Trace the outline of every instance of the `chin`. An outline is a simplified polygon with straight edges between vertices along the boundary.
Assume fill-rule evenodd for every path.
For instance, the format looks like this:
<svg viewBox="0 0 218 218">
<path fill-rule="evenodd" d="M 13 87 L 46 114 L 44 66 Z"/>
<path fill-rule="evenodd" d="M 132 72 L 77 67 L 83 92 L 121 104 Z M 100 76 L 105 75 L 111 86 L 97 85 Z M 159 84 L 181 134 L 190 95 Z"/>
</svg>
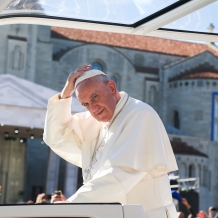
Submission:
<svg viewBox="0 0 218 218">
<path fill-rule="evenodd" d="M 104 116 L 100 117 L 95 117 L 96 120 L 100 122 L 109 122 L 110 121 L 112 117 L 110 116 L 111 117 L 107 116 Z"/>
<path fill-rule="evenodd" d="M 111 120 L 107 118 L 102 118 L 96 117 L 96 119 L 100 122 L 109 122 Z"/>
<path fill-rule="evenodd" d="M 94 116 L 95 119 L 100 122 L 109 122 L 111 120 L 112 116 L 111 117 L 110 113 L 106 113 L 106 111 L 102 111 L 104 112 L 99 116 Z"/>
</svg>

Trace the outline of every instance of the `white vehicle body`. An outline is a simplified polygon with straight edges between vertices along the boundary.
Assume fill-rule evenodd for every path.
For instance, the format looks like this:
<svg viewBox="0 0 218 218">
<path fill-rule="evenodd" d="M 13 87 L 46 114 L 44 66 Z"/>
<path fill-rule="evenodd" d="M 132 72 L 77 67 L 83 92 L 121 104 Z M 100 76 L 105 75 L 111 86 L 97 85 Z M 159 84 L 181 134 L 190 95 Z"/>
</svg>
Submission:
<svg viewBox="0 0 218 218">
<path fill-rule="evenodd" d="M 33 218 L 40 217 L 72 217 L 93 218 L 146 218 L 143 210 L 142 206 L 138 205 L 132 205 L 110 204 L 68 204 L 50 205 L 42 204 L 44 205 L 37 204 L 39 205 L 10 205 L 0 206 L 0 218 L 30 218 L 35 217 Z"/>
</svg>

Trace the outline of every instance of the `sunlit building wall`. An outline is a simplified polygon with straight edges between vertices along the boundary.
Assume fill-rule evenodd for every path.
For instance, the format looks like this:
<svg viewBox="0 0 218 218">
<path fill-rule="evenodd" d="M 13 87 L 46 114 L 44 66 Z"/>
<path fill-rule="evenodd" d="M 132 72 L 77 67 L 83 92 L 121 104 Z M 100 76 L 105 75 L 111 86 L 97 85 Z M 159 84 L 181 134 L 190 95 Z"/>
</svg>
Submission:
<svg viewBox="0 0 218 218">
<path fill-rule="evenodd" d="M 205 46 L 205 52 L 201 51 L 202 46 L 195 44 L 194 47 L 199 47 L 195 53 L 183 52 L 183 42 L 176 42 L 168 40 L 149 38 L 142 41 L 133 38 L 126 48 L 120 41 L 114 42 L 105 34 L 106 43 L 88 42 L 93 36 L 91 32 L 84 32 L 75 40 L 70 40 L 71 29 L 65 29 L 70 32 L 61 33 L 49 27 L 33 25 L 9 25 L 0 27 L 0 76 L 10 75 L 0 81 L 0 106 L 5 112 L 0 114 L 0 123 L 6 123 L 0 127 L 1 138 L 0 145 L 0 182 L 3 187 L 4 197 L 0 198 L 2 203 L 11 203 L 17 201 L 24 191 L 24 199 L 33 198 L 42 191 L 50 194 L 57 188 L 61 188 L 68 198 L 81 183 L 81 171 L 61 159 L 49 151 L 45 144 L 41 144 L 43 129 L 43 121 L 46 110 L 47 99 L 62 89 L 69 73 L 79 65 L 91 63 L 95 69 L 103 70 L 111 79 L 115 81 L 119 90 L 126 91 L 132 96 L 149 104 L 157 111 L 164 123 L 172 141 L 175 135 L 188 145 L 203 153 L 200 157 L 198 153 L 190 155 L 184 152 L 185 145 L 178 145 L 184 153 L 179 153 L 174 147 L 179 167 L 178 174 L 182 177 L 200 177 L 200 208 L 206 210 L 209 204 L 213 204 L 218 201 L 214 191 L 218 185 L 217 170 L 218 146 L 216 142 L 210 142 L 211 138 L 212 94 L 217 92 L 218 86 L 217 74 L 218 70 L 217 59 L 218 54 Z M 14 127 L 25 128 L 24 134 L 25 142 L 20 143 L 21 133 L 14 135 Z M 6 143 L 11 143 L 12 150 L 20 149 L 19 159 L 16 153 L 9 152 L 10 156 L 4 154 L 8 152 L 6 148 Z M 6 125 L 10 127 L 11 134 L 16 140 L 5 140 Z M 42 167 L 39 163 L 36 168 L 33 163 L 41 160 L 45 161 Z M 77 111 L 71 110 L 73 114 L 83 109 L 77 105 Z M 35 123 L 40 121 L 40 125 L 31 126 L 32 119 Z M 18 163 L 14 169 L 13 156 Z M 134 49 L 135 44 L 142 49 Z M 192 47 L 193 43 L 184 45 Z M 205 175 L 210 179 L 204 181 Z M 145 48 L 144 42 L 150 45 Z M 171 43 L 178 46 L 167 46 Z M 6 189 L 5 180 L 9 185 Z M 45 172 L 34 173 L 41 170 Z M 31 142 L 32 133 L 34 137 Z M 19 78 L 24 80 L 15 80 Z M 206 201 L 209 196 L 210 200 Z M 17 84 L 16 88 L 13 84 Z"/>
</svg>

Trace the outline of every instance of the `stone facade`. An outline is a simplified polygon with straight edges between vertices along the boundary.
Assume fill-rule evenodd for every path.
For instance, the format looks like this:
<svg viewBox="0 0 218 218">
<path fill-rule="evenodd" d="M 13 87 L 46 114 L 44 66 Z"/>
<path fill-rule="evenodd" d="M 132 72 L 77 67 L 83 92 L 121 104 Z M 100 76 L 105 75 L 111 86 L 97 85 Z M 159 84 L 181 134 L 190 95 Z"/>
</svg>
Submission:
<svg viewBox="0 0 218 218">
<path fill-rule="evenodd" d="M 199 71 L 202 72 L 210 72 L 212 67 L 218 70 L 218 58 L 209 52 L 205 52 L 196 56 L 189 58 L 178 63 L 174 64 L 164 67 L 161 71 L 162 76 L 161 77 L 162 90 L 161 91 L 162 95 L 161 99 L 161 103 L 163 107 L 161 111 L 161 117 L 164 122 L 169 124 L 174 125 L 174 113 L 176 110 L 179 114 L 180 120 L 180 130 L 186 135 L 205 138 L 210 140 L 211 130 L 211 123 L 212 101 L 212 93 L 218 91 L 218 80 L 215 78 L 186 78 L 172 79 L 185 72 L 191 72 L 195 71 L 195 68 L 200 68 Z M 200 69 L 204 67 L 202 66 L 207 66 L 208 69 Z"/>
<path fill-rule="evenodd" d="M 211 142 L 211 132 L 213 128 L 211 123 L 213 107 L 212 100 L 212 95 L 218 91 L 218 78 L 210 75 L 218 72 L 218 61 L 217 56 L 208 51 L 198 54 L 192 57 L 185 57 L 182 52 L 181 55 L 164 52 L 147 51 L 101 44 L 92 43 L 76 40 L 71 40 L 65 36 L 51 30 L 50 27 L 31 25 L 9 25 L 11 26 L 0 26 L 0 74 L 10 74 L 54 90 L 59 91 L 63 88 L 67 77 L 70 71 L 74 70 L 78 65 L 91 63 L 92 64 L 98 64 L 107 75 L 116 81 L 118 89 L 127 92 L 132 96 L 149 104 L 158 112 L 165 125 L 171 126 L 172 133 L 175 132 L 179 134 L 180 139 L 196 149 L 205 153 L 208 157 L 201 157 L 197 155 L 180 154 L 176 154 L 177 161 L 180 169 L 178 173 L 182 177 L 188 177 L 188 166 L 192 164 L 196 171 L 194 175 L 201 178 L 210 175 L 208 180 L 200 185 L 200 208 L 204 209 L 218 201 L 217 196 L 214 191 L 218 186 L 218 176 L 216 172 L 218 168 L 218 144 L 215 142 Z M 62 181 L 56 181 L 56 184 L 65 184 L 67 194 L 76 190 L 68 185 L 71 183 L 70 178 L 78 174 L 77 169 L 69 165 L 65 164 L 64 171 L 69 177 Z M 49 165 L 51 170 L 47 177 L 52 176 L 52 173 L 57 165 Z M 199 166 L 206 169 L 200 176 Z M 205 76 L 195 76 L 202 72 Z M 78 105 L 78 111 L 83 110 Z M 49 186 L 49 180 L 44 186 Z M 76 186 L 76 181 L 71 182 Z M 170 135 L 171 139 L 176 136 Z"/>
<path fill-rule="evenodd" d="M 24 176 L 25 157 L 26 149 L 24 145 L 20 145 L 17 138 L 17 140 L 9 140 L 5 141 L 3 136 L 1 134 L 0 137 L 0 179 L 2 187 L 2 194 L 0 200 L 1 204 L 6 202 L 9 203 L 14 203 L 19 200 L 19 192 L 23 190 L 24 178 L 25 174 Z"/>
<path fill-rule="evenodd" d="M 51 194 L 54 190 L 58 188 L 59 162 L 54 160 L 60 160 L 56 154 L 50 162 L 48 147 L 42 141 L 41 143 L 47 106 L 47 100 L 52 96 L 58 92 L 56 91 L 26 80 L 17 77 L 9 74 L 1 74 L 0 77 L 0 156 L 0 183 L 2 186 L 2 195 L 0 199 L 0 203 L 14 203 L 18 201 L 18 194 L 24 191 L 26 200 L 31 199 L 35 200 L 37 193 L 44 192 Z M 80 112 L 84 109 L 75 97 L 73 97 L 72 113 Z M 68 174 L 72 175 L 76 170 L 69 167 Z M 70 185 L 65 185 L 66 190 L 69 189 Z M 77 182 L 77 175 L 75 180 Z"/>
<path fill-rule="evenodd" d="M 198 137 L 182 136 L 174 135 L 170 134 L 169 136 L 172 143 L 172 145 L 174 140 L 178 140 L 186 144 L 201 152 L 196 153 L 186 152 L 175 152 L 177 163 L 179 167 L 179 171 L 175 174 L 180 176 L 180 178 L 199 178 L 199 208 L 203 209 L 206 211 L 210 206 L 215 204 L 218 200 L 217 195 L 213 194 L 218 192 L 218 182 L 217 184 L 218 172 L 217 170 L 218 166 L 218 159 L 217 155 L 218 151 L 218 142 L 212 142 L 207 139 L 199 139 Z"/>
</svg>

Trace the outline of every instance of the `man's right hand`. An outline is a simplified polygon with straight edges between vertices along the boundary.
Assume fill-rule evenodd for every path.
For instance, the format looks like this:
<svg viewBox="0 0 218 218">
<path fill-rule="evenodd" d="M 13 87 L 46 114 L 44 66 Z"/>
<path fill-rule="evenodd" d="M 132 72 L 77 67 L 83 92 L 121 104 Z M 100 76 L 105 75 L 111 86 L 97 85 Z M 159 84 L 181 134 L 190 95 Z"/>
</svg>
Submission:
<svg viewBox="0 0 218 218">
<path fill-rule="evenodd" d="M 84 65 L 80 66 L 74 70 L 74 71 L 69 74 L 66 84 L 61 93 L 60 96 L 61 99 L 69 98 L 71 95 L 72 97 L 72 95 L 75 90 L 75 83 L 78 77 L 87 71 L 90 70 L 91 66 L 92 65 Z"/>
</svg>

